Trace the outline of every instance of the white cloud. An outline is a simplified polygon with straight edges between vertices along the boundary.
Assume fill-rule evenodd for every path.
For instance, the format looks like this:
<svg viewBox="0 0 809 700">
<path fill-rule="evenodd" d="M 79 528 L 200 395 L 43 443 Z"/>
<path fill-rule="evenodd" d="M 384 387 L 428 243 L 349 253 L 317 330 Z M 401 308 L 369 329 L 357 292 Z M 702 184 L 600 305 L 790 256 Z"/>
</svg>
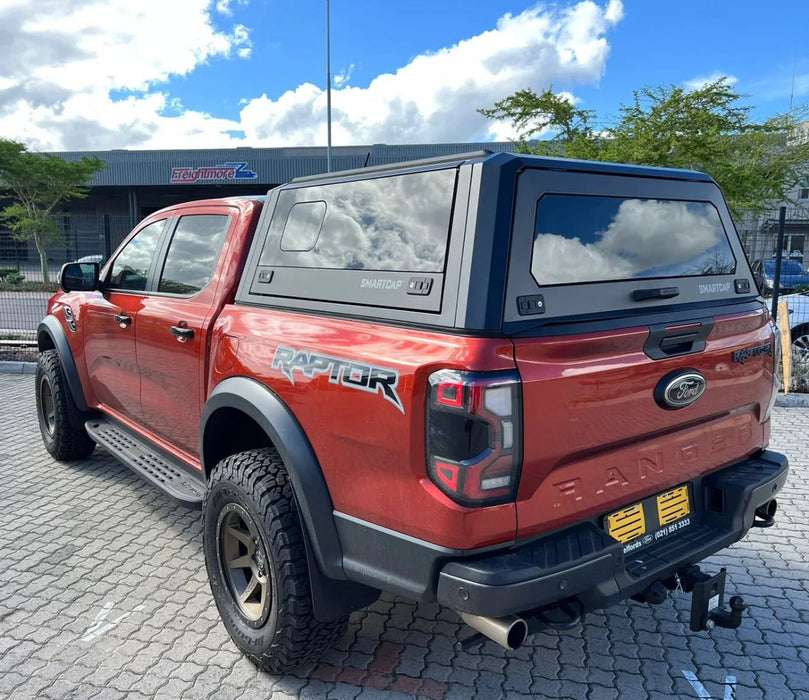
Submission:
<svg viewBox="0 0 809 700">
<path fill-rule="evenodd" d="M 326 143 L 326 97 L 324 88 L 306 82 L 278 96 L 244 95 L 238 121 L 183 109 L 164 85 L 171 77 L 188 75 L 205 62 L 219 58 L 249 58 L 252 50 L 248 28 L 237 24 L 224 32 L 213 25 L 211 11 L 227 17 L 238 0 L 104 0 L 12 2 L 0 6 L 0 136 L 21 140 L 41 150 L 221 146 L 317 145 Z M 600 4 L 586 0 L 567 7 L 538 5 L 519 14 L 502 16 L 492 29 L 433 53 L 419 55 L 393 73 L 380 75 L 363 87 L 350 85 L 351 67 L 336 74 L 332 93 L 333 141 L 336 145 L 350 144 L 455 141 L 512 137 L 509 125 L 485 119 L 475 111 L 525 86 L 540 90 L 552 83 L 570 92 L 576 85 L 595 84 L 604 73 L 610 46 L 605 35 L 623 16 L 620 0 Z"/>
<path fill-rule="evenodd" d="M 234 2 L 238 5 L 247 5 L 248 1 L 249 0 L 217 0 L 215 4 L 216 11 L 221 14 L 228 16 L 233 15 L 232 6 Z"/>
<path fill-rule="evenodd" d="M 238 24 L 226 32 L 214 28 L 209 11 L 209 0 L 105 0 L 74 0 L 71 4 L 55 0 L 39 0 L 35 3 L 10 1 L 0 5 L 0 43 L 5 48 L 0 55 L 0 136 L 22 141 L 37 149 L 71 149 L 152 146 L 156 140 L 165 140 L 166 130 L 180 136 L 175 145 L 194 143 L 201 128 L 208 134 L 239 126 L 192 112 L 167 117 L 168 97 L 154 88 L 174 76 L 186 76 L 200 65 L 214 58 L 250 55 L 250 39 L 248 29 Z M 114 97 L 114 91 L 137 91 L 138 96 Z"/>
<path fill-rule="evenodd" d="M 514 136 L 508 124 L 491 122 L 477 113 L 476 108 L 488 106 L 520 88 L 529 86 L 541 89 L 550 84 L 587 84 L 596 82 L 604 72 L 609 46 L 604 34 L 621 18 L 622 4 L 614 0 L 604 7 L 586 0 L 562 11 L 541 5 L 517 15 L 505 14 L 495 28 L 434 53 L 420 55 L 394 73 L 377 76 L 366 88 L 348 86 L 332 91 L 333 140 L 334 144 L 457 141 Z M 326 142 L 325 91 L 306 83 L 274 99 L 265 95 L 248 101 L 241 113 L 242 124 L 250 144 L 275 145 L 309 145 Z"/>
<path fill-rule="evenodd" d="M 342 87 L 347 86 L 351 78 L 351 76 L 355 68 L 355 64 L 350 64 L 347 68 L 340 71 L 333 76 L 333 85 L 339 88 Z"/>
<path fill-rule="evenodd" d="M 726 78 L 729 85 L 734 85 L 738 82 L 738 78 L 732 75 L 719 71 L 715 71 L 707 76 L 695 77 L 684 82 L 683 85 L 687 90 L 697 90 L 717 81 L 724 77 Z"/>
</svg>

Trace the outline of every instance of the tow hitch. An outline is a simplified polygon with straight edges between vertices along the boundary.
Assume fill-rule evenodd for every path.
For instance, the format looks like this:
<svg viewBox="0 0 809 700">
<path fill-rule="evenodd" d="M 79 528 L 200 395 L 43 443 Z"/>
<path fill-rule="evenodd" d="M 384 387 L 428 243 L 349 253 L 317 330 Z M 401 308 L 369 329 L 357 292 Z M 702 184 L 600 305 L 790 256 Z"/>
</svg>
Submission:
<svg viewBox="0 0 809 700">
<path fill-rule="evenodd" d="M 743 611 L 749 607 L 741 596 L 732 596 L 729 601 L 729 610 L 724 607 L 724 597 L 726 577 L 726 569 L 722 568 L 719 573 L 711 576 L 701 571 L 699 567 L 694 565 L 677 574 L 680 584 L 685 592 L 692 592 L 690 627 L 691 631 L 708 631 L 716 627 L 735 629 L 741 625 Z"/>
</svg>

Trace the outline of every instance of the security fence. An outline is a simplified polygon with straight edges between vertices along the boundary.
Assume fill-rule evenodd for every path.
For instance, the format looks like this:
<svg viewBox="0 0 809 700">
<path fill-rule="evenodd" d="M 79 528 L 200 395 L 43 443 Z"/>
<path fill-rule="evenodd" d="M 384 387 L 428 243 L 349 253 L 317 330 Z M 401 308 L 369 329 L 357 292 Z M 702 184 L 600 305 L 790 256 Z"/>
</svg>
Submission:
<svg viewBox="0 0 809 700">
<path fill-rule="evenodd" d="M 44 313 L 48 297 L 55 291 L 59 270 L 64 262 L 91 256 L 100 261 L 106 260 L 130 230 L 130 217 L 77 212 L 60 221 L 65 242 L 47 247 L 47 268 L 49 281 L 45 282 L 38 253 L 33 243 L 16 241 L 8 231 L 0 230 L 0 360 L 35 345 L 36 328 Z M 783 219 L 780 207 L 744 217 L 736 225 L 760 290 L 778 319 L 778 313 L 773 303 L 776 297 L 784 303 L 783 338 L 792 350 L 790 390 L 809 391 L 809 226 L 809 208 L 784 208 Z"/>
<path fill-rule="evenodd" d="M 27 347 L 35 343 L 37 326 L 45 312 L 47 299 L 56 290 L 58 275 L 63 263 L 91 256 L 93 260 L 105 261 L 130 230 L 129 216 L 113 216 L 88 212 L 78 212 L 58 219 L 64 242 L 47 246 L 47 282 L 43 272 L 40 256 L 33 241 L 17 241 L 8 230 L 0 228 L 0 359 L 22 355 Z"/>
<path fill-rule="evenodd" d="M 781 207 L 745 218 L 737 227 L 758 284 L 779 326 L 784 345 L 787 349 L 783 375 L 786 390 L 809 392 L 809 269 L 809 209 Z"/>
</svg>

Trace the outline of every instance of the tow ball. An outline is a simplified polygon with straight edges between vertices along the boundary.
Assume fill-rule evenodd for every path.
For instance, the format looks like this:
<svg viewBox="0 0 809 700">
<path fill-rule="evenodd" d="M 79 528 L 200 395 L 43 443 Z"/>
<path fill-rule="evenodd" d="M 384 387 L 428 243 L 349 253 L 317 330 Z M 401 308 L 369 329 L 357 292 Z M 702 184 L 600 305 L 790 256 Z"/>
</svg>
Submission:
<svg viewBox="0 0 809 700">
<path fill-rule="evenodd" d="M 716 627 L 735 629 L 741 625 L 743 611 L 749 607 L 741 596 L 732 596 L 729 600 L 729 609 L 724 606 L 724 600 L 726 577 L 726 569 L 722 568 L 718 573 L 712 576 L 701 571 L 699 567 L 694 564 L 678 574 L 683 591 L 692 593 L 692 599 L 690 621 L 690 630 L 695 631 L 709 631 Z"/>
</svg>

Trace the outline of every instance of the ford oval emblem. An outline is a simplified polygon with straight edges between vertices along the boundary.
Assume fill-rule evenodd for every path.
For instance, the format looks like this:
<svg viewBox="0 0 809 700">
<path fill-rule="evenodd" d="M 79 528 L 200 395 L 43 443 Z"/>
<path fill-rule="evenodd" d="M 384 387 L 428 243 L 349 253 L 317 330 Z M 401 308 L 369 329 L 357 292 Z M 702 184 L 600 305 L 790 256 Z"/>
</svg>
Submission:
<svg viewBox="0 0 809 700">
<path fill-rule="evenodd" d="M 658 405 L 667 410 L 674 410 L 687 407 L 699 399 L 705 391 L 707 386 L 706 379 L 697 370 L 677 370 L 663 377 L 655 388 L 654 396 Z"/>
</svg>

